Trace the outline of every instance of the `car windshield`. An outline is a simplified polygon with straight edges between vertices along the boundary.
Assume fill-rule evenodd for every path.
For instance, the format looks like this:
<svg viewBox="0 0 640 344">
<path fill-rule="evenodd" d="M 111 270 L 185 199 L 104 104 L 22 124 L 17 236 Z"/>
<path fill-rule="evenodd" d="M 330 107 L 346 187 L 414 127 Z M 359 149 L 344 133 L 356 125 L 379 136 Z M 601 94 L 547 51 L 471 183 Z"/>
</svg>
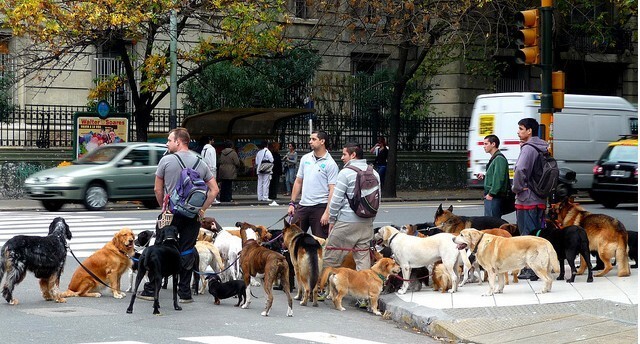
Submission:
<svg viewBox="0 0 640 344">
<path fill-rule="evenodd" d="M 602 158 L 602 162 L 621 163 L 638 163 L 638 146 L 633 146 L 619 145 L 617 146 L 613 146 L 609 153 L 610 154 L 604 154 Z"/>
<path fill-rule="evenodd" d="M 112 160 L 115 156 L 119 154 L 125 147 L 121 146 L 110 146 L 106 145 L 97 148 L 81 158 L 75 161 L 74 160 L 74 164 L 82 165 L 83 164 L 105 164 Z"/>
</svg>

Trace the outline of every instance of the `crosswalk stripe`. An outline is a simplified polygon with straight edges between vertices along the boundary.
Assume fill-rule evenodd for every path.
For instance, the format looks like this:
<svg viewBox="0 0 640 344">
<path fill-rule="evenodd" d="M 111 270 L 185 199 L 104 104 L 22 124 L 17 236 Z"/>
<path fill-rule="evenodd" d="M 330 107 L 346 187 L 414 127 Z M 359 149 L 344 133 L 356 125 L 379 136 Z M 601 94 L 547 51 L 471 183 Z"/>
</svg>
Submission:
<svg viewBox="0 0 640 344">
<path fill-rule="evenodd" d="M 181 340 L 190 341 L 199 343 L 210 344 L 272 344 L 269 342 L 260 341 L 231 336 L 204 336 L 202 337 L 188 337 L 178 338 Z"/>
<path fill-rule="evenodd" d="M 385 344 L 383 343 L 374 341 L 366 340 L 338 335 L 322 332 L 306 332 L 304 333 L 281 333 L 276 335 L 283 336 L 298 339 L 306 341 L 311 341 L 320 343 L 333 344 Z"/>
<path fill-rule="evenodd" d="M 139 234 L 142 230 L 154 230 L 156 220 L 145 220 L 129 217 L 104 218 L 99 215 L 38 213 L 27 216 L 21 212 L 2 212 L 7 221 L 0 222 L 0 245 L 17 235 L 46 236 L 51 222 L 54 218 L 59 216 L 63 217 L 69 226 L 73 237 L 68 243 L 76 256 L 86 258 L 109 242 L 117 231 L 125 227 L 132 229 L 135 234 Z"/>
</svg>

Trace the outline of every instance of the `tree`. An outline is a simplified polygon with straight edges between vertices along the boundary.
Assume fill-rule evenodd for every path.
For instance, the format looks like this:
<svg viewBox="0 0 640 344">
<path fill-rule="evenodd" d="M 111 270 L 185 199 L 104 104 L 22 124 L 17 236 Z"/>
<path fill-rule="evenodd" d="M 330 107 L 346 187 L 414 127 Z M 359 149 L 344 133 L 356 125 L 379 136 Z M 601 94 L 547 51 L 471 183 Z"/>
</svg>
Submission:
<svg viewBox="0 0 640 344">
<path fill-rule="evenodd" d="M 284 54 L 281 58 L 255 59 L 248 61 L 238 66 L 229 61 L 209 66 L 197 77 L 190 80 L 184 85 L 183 90 L 186 95 L 185 102 L 185 110 L 189 114 L 225 107 L 252 107 L 256 106 L 265 107 L 304 107 L 304 97 L 310 93 L 307 89 L 321 61 L 319 55 L 313 51 L 301 49 L 292 49 Z"/>
<path fill-rule="evenodd" d="M 169 71 L 168 32 L 169 14 L 172 9 L 177 10 L 178 68 L 178 85 L 182 84 L 201 72 L 207 66 L 222 61 L 247 61 L 257 57 L 272 57 L 285 52 L 290 43 L 282 38 L 288 18 L 283 14 L 284 0 L 215 0 L 193 1 L 153 0 L 99 0 L 95 1 L 1 0 L 0 13 L 4 18 L 4 25 L 12 30 L 14 36 L 27 38 L 28 42 L 18 54 L 17 61 L 22 61 L 21 78 L 35 75 L 40 78 L 57 78 L 65 71 L 73 70 L 73 64 L 82 57 L 93 54 L 95 47 L 108 47 L 122 62 L 124 73 L 99 82 L 89 95 L 90 99 L 96 100 L 126 84 L 131 90 L 137 139 L 144 142 L 147 138 L 147 129 L 152 120 L 151 112 L 169 92 Z M 36 75 L 44 71 L 52 71 L 46 76 Z M 189 29 L 196 27 L 200 30 Z"/>
<path fill-rule="evenodd" d="M 452 1 L 437 1 L 393 0 L 389 1 L 369 0 L 348 0 L 337 2 L 333 1 L 319 2 L 316 8 L 324 25 L 337 28 L 337 37 L 348 35 L 352 44 L 361 48 L 366 46 L 383 47 L 385 52 L 391 51 L 394 63 L 391 67 L 391 83 L 389 149 L 387 173 L 386 180 L 396 181 L 398 137 L 403 98 L 410 82 L 418 72 L 425 61 L 429 57 L 449 59 L 448 55 L 437 55 L 453 53 L 464 58 L 464 47 L 472 38 L 483 37 L 478 31 L 486 28 L 486 24 L 474 25 L 482 22 L 479 18 L 486 18 L 485 10 L 481 8 L 492 0 Z M 384 197 L 396 197 L 396 182 L 385 183 L 382 192 Z"/>
</svg>

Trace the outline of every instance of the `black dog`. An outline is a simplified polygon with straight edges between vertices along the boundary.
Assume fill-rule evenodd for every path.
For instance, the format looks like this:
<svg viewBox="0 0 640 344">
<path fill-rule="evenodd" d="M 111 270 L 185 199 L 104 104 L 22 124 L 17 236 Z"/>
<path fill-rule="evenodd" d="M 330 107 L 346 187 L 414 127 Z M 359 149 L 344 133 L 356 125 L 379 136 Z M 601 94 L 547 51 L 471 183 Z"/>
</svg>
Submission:
<svg viewBox="0 0 640 344">
<path fill-rule="evenodd" d="M 436 227 L 434 223 L 432 222 L 425 222 L 423 223 L 415 224 L 416 227 L 419 232 L 427 236 L 432 236 L 443 232 L 440 228 Z"/>
<path fill-rule="evenodd" d="M 634 268 L 638 268 L 638 232 L 632 231 L 627 231 L 628 233 L 628 242 L 629 254 L 629 258 L 634 260 L 634 264 L 629 267 Z"/>
<path fill-rule="evenodd" d="M 233 280 L 223 283 L 217 274 L 215 275 L 211 275 L 207 277 L 208 283 L 208 288 L 209 292 L 214 298 L 214 304 L 219 305 L 220 303 L 220 299 L 225 299 L 230 297 L 237 296 L 238 298 L 238 303 L 234 306 L 237 307 L 246 299 L 246 286 L 243 280 Z"/>
<path fill-rule="evenodd" d="M 409 279 L 411 280 L 410 286 L 411 290 L 416 291 L 421 291 L 423 283 L 426 288 L 429 284 L 429 271 L 427 267 L 422 267 L 420 268 L 412 268 Z M 388 280 L 384 285 L 382 293 L 386 294 L 393 293 L 400 289 L 403 283 L 403 277 L 401 272 L 397 275 L 391 275 Z M 389 247 L 385 247 L 379 252 L 386 258 L 392 258 L 393 253 Z"/>
<path fill-rule="evenodd" d="M 166 226 L 157 231 L 156 241 L 154 245 L 146 248 L 140 258 L 139 265 L 139 270 L 136 277 L 136 281 L 130 304 L 126 312 L 130 314 L 133 312 L 133 308 L 138 288 L 145 274 L 147 274 L 150 281 L 154 287 L 154 306 L 153 314 L 159 315 L 159 294 L 161 287 L 163 277 L 173 276 L 173 301 L 175 310 L 183 310 L 178 304 L 177 293 L 177 284 L 180 267 L 180 252 L 178 248 L 178 241 L 177 228 L 174 226 Z"/>
<path fill-rule="evenodd" d="M 553 246 L 556 252 L 560 266 L 560 274 L 556 280 L 564 280 L 564 260 L 567 260 L 571 270 L 571 277 L 565 281 L 573 283 L 577 272 L 575 265 L 575 259 L 579 253 L 587 263 L 588 271 L 588 275 L 587 282 L 593 282 L 592 265 L 590 260 L 589 243 L 585 229 L 579 226 L 570 226 L 560 229 L 550 226 L 546 228 L 534 231 L 530 234 L 549 240 Z"/>
<path fill-rule="evenodd" d="M 67 301 L 60 295 L 59 288 L 60 277 L 63 271 L 67 253 L 67 243 L 72 237 L 69 227 L 63 218 L 57 216 L 49 226 L 48 236 L 44 237 L 19 235 L 8 240 L 2 247 L 0 255 L 0 281 L 6 276 L 2 292 L 3 296 L 9 304 L 14 305 L 18 304 L 18 300 L 14 298 L 12 294 L 15 287 L 25 278 L 27 271 L 32 271 L 38 279 L 43 298 L 48 301 L 53 300 L 59 303 L 63 303 Z"/>
</svg>

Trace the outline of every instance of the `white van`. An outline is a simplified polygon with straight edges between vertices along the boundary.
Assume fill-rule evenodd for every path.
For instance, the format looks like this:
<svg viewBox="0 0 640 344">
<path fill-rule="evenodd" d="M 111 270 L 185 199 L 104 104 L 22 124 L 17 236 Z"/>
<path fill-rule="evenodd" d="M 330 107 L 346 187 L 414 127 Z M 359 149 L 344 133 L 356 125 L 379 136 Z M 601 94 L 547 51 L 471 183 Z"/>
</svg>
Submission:
<svg viewBox="0 0 640 344">
<path fill-rule="evenodd" d="M 577 182 L 574 186 L 579 189 L 587 189 L 591 187 L 593 176 L 593 166 L 609 143 L 631 133 L 637 134 L 637 109 L 623 98 L 608 96 L 572 95 L 566 94 L 565 99 L 565 106 L 562 111 L 554 114 L 553 127 L 553 154 L 560 168 L 565 167 L 575 171 L 577 175 Z M 483 142 L 485 135 L 496 134 L 501 142 L 499 149 L 509 161 L 510 174 L 513 178 L 513 169 L 520 151 L 519 140 L 517 135 L 518 121 L 523 118 L 532 117 L 540 123 L 540 93 L 498 93 L 481 95 L 476 98 L 470 124 L 468 142 L 468 160 L 467 177 L 469 187 L 483 187 L 483 182 L 477 179 L 476 173 L 485 173 L 485 167 L 490 157 L 483 149 Z M 546 140 L 542 124 L 539 133 L 540 137 Z"/>
</svg>

